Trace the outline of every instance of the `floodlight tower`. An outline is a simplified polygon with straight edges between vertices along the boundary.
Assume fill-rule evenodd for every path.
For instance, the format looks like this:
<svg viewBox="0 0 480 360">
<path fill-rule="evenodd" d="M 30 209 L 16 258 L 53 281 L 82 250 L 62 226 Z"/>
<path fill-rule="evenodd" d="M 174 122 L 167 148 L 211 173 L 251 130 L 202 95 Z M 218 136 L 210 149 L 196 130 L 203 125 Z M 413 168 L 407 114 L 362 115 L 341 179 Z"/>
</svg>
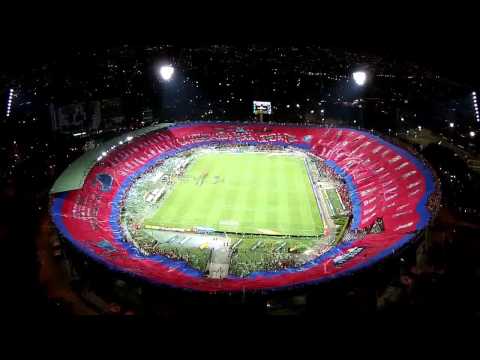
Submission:
<svg viewBox="0 0 480 360">
<path fill-rule="evenodd" d="M 154 99 L 153 110 L 157 118 L 162 119 L 168 115 L 168 111 L 167 108 L 172 105 L 171 100 L 169 95 L 175 87 L 175 77 L 176 70 L 171 62 L 163 61 L 158 63 L 154 64 L 153 71 L 153 79 Z"/>
<path fill-rule="evenodd" d="M 170 64 L 166 65 L 164 65 L 160 67 L 159 72 L 160 75 L 163 80 L 168 82 L 169 81 L 171 80 L 173 75 L 175 71 L 174 67 Z"/>
<path fill-rule="evenodd" d="M 367 72 L 364 70 L 356 70 L 352 72 L 352 78 L 355 84 L 354 86 L 355 86 L 360 93 L 363 93 L 365 89 L 364 89 L 368 79 Z M 361 96 L 360 95 L 359 104 L 358 102 L 359 114 L 360 118 L 359 121 L 361 126 L 364 126 L 364 111 Z"/>
<path fill-rule="evenodd" d="M 355 82 L 358 86 L 364 86 L 367 80 L 367 73 L 364 71 L 356 71 L 352 73 L 352 77 Z"/>
</svg>

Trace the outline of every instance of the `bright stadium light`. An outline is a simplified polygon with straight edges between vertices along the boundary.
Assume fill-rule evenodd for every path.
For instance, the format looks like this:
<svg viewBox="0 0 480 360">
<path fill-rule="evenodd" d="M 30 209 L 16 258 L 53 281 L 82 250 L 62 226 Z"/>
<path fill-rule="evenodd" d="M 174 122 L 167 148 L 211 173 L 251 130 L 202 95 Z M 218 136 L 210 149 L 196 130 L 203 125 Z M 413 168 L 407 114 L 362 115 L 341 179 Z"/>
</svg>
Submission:
<svg viewBox="0 0 480 360">
<path fill-rule="evenodd" d="M 474 131 L 470 131 L 469 135 L 470 135 L 471 138 L 475 137 L 475 132 Z"/>
<path fill-rule="evenodd" d="M 364 85 L 367 79 L 367 75 L 366 72 L 362 71 L 357 71 L 352 74 L 353 78 L 353 79 L 357 85 L 362 86 Z"/>
<path fill-rule="evenodd" d="M 449 123 L 450 128 L 453 128 L 454 127 L 454 123 L 452 122 Z"/>
<path fill-rule="evenodd" d="M 174 71 L 174 70 L 173 66 L 169 65 L 165 65 L 160 67 L 160 74 L 163 80 L 168 81 L 170 81 L 173 75 Z"/>
<path fill-rule="evenodd" d="M 132 136 L 128 136 L 126 139 L 126 141 L 130 141 L 134 138 Z"/>
</svg>

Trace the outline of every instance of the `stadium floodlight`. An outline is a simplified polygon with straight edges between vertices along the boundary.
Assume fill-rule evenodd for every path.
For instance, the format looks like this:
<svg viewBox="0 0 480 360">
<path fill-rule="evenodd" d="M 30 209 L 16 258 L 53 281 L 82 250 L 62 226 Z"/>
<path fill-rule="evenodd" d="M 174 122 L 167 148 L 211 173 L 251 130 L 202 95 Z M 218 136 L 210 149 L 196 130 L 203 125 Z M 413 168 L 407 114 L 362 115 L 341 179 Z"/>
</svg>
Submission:
<svg viewBox="0 0 480 360">
<path fill-rule="evenodd" d="M 366 72 L 362 71 L 357 71 L 352 74 L 353 78 L 353 79 L 357 85 L 362 86 L 364 85 L 367 79 L 367 75 Z"/>
<path fill-rule="evenodd" d="M 165 65 L 160 67 L 160 74 L 163 80 L 168 81 L 170 81 L 174 73 L 174 69 L 172 65 Z"/>
<path fill-rule="evenodd" d="M 133 136 L 128 136 L 126 139 L 126 141 L 131 141 L 133 138 Z"/>
<path fill-rule="evenodd" d="M 452 122 L 449 123 L 450 128 L 453 128 L 454 127 L 454 123 Z"/>
<path fill-rule="evenodd" d="M 472 138 L 476 136 L 474 135 L 476 135 L 474 131 L 470 131 L 469 135 L 471 136 L 469 137 L 473 137 Z"/>
<path fill-rule="evenodd" d="M 106 152 L 102 152 L 102 156 L 106 156 L 108 154 Z"/>
</svg>

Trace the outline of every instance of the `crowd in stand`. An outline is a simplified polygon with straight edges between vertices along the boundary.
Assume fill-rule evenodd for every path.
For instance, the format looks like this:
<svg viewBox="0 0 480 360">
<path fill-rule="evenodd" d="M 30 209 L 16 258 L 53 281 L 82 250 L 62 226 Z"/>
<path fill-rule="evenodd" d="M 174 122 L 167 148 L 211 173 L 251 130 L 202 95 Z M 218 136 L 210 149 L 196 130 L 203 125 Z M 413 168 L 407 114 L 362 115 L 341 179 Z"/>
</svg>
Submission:
<svg viewBox="0 0 480 360">
<path fill-rule="evenodd" d="M 390 142 L 393 143 L 399 147 L 403 148 L 413 154 L 418 160 L 422 162 L 425 167 L 429 170 L 433 177 L 434 181 L 434 191 L 430 196 L 427 202 L 427 207 L 431 215 L 431 221 L 435 219 L 440 209 L 442 196 L 440 179 L 437 174 L 437 173 L 423 156 L 416 148 L 405 143 L 395 138 L 387 137 Z"/>
<path fill-rule="evenodd" d="M 320 173 L 332 180 L 347 211 L 351 213 L 352 209 L 351 201 L 346 184 L 341 177 L 334 170 L 319 159 L 315 159 L 315 164 Z M 277 258 L 275 256 L 248 260 L 253 263 L 241 265 L 237 272 L 244 273 L 248 268 L 250 272 L 252 267 L 273 270 L 292 266 L 292 263 L 280 256 Z M 149 250 L 145 249 L 148 254 L 160 254 L 175 260 L 193 261 L 198 263 L 198 259 L 192 259 L 188 256 L 193 256 L 174 249 L 155 249 L 154 246 Z M 435 182 L 435 190 L 428 200 L 427 206 L 434 218 L 438 211 L 441 198 L 440 185 L 438 177 L 434 176 Z M 221 138 L 216 141 L 209 141 L 209 145 L 205 148 L 225 149 L 241 151 L 248 149 L 249 145 L 244 144 L 224 143 Z M 394 139 L 388 139 L 393 143 L 407 150 L 418 158 L 435 176 L 435 172 L 430 166 L 415 149 Z M 286 147 L 266 142 L 255 145 L 255 149 L 262 151 L 275 151 L 284 150 Z M 353 240 L 363 237 L 369 232 L 366 228 L 353 231 L 347 231 L 347 238 Z M 246 135 L 229 133 L 228 135 L 234 139 L 238 136 L 239 138 Z M 192 136 L 192 144 L 198 141 L 198 137 Z M 154 172 L 156 167 L 152 167 L 147 173 Z M 215 138 L 206 136 L 209 139 Z M 336 128 L 332 124 L 331 128 Z M 186 143 L 191 143 L 187 140 Z M 294 126 L 299 124 L 292 124 Z M 122 202 L 122 209 L 124 204 Z"/>
<path fill-rule="evenodd" d="M 332 179 L 336 187 L 338 193 L 347 211 L 351 213 L 352 207 L 349 193 L 346 185 L 340 175 L 337 174 L 332 168 L 327 165 L 322 161 L 317 159 L 315 162 L 316 166 L 320 173 L 325 174 L 328 178 Z"/>
<path fill-rule="evenodd" d="M 231 273 L 237 276 L 245 276 L 255 271 L 278 271 L 284 269 L 293 267 L 296 265 L 294 256 L 286 252 L 263 252 L 261 256 L 255 256 L 250 252 L 245 252 L 245 250 L 238 250 L 233 253 L 230 268 Z"/>
</svg>

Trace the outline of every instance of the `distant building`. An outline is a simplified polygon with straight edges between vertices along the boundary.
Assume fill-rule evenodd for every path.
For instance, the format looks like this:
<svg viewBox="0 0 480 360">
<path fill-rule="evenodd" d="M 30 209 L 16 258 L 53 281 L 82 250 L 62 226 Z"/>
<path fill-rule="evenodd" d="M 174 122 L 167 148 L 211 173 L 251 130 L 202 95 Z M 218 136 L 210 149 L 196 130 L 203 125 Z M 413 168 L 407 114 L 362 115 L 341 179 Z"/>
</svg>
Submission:
<svg viewBox="0 0 480 360">
<path fill-rule="evenodd" d="M 125 114 L 124 116 L 123 106 L 120 98 L 114 98 L 110 99 L 106 99 L 101 101 L 101 108 L 103 123 L 103 129 L 110 129 L 115 128 L 124 124 L 125 120 Z"/>
<path fill-rule="evenodd" d="M 143 110 L 142 115 L 143 121 L 146 123 L 152 122 L 153 120 L 153 113 L 152 109 L 148 108 L 147 108 Z"/>
<path fill-rule="evenodd" d="M 101 100 L 100 101 L 80 102 L 57 107 L 51 103 L 49 108 L 52 130 L 56 132 L 69 133 L 87 132 L 94 131 L 101 129 L 113 129 L 124 124 L 125 118 L 123 111 L 121 100 L 117 98 Z"/>
<path fill-rule="evenodd" d="M 74 103 L 59 107 L 55 107 L 54 103 L 50 105 L 49 109 L 50 113 L 51 125 L 53 131 L 66 133 L 70 133 L 95 130 L 99 128 L 101 124 L 101 119 L 100 102 L 96 101 L 85 103 Z"/>
</svg>

